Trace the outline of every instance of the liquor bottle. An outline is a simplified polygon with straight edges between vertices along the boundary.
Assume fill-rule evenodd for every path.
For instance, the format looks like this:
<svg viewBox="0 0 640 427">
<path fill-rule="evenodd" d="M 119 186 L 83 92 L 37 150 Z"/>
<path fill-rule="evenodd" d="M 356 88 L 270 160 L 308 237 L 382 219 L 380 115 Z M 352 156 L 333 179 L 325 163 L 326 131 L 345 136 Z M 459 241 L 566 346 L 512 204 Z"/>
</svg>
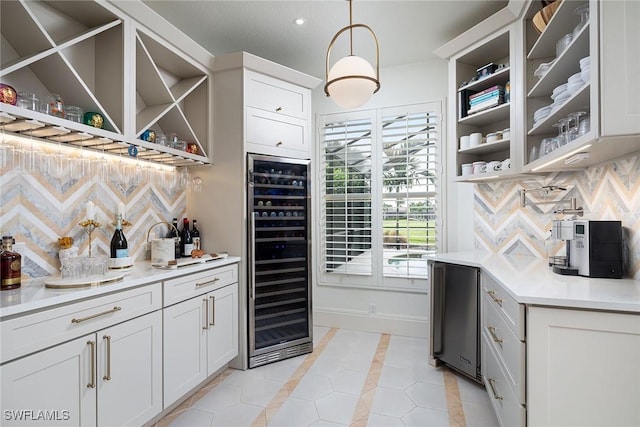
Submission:
<svg viewBox="0 0 640 427">
<path fill-rule="evenodd" d="M 21 286 L 21 256 L 19 253 L 12 251 L 13 240 L 13 236 L 2 236 L 3 249 L 0 253 L 0 290 L 8 290 L 18 288 Z"/>
<path fill-rule="evenodd" d="M 196 250 L 200 250 L 201 248 L 201 242 L 200 233 L 197 227 L 197 220 L 195 219 L 194 218 L 191 232 L 191 236 L 193 240 L 193 249 Z"/>
<path fill-rule="evenodd" d="M 174 227 L 170 227 L 169 231 L 166 237 L 169 238 L 173 238 L 175 242 L 175 259 L 177 259 L 181 257 L 181 245 L 180 241 L 181 241 L 180 237 L 178 234 L 178 222 L 177 218 L 173 218 L 172 222 L 173 226 Z"/>
<path fill-rule="evenodd" d="M 183 220 L 183 227 L 181 235 L 181 239 L 182 257 L 191 257 L 191 253 L 194 248 L 193 245 L 193 241 L 190 229 L 189 228 L 189 221 L 186 217 Z"/>
<path fill-rule="evenodd" d="M 110 246 L 111 254 L 111 258 L 124 258 L 128 257 L 128 244 L 125 236 L 122 229 L 122 214 L 117 212 L 116 217 L 116 227 L 111 242 Z"/>
</svg>

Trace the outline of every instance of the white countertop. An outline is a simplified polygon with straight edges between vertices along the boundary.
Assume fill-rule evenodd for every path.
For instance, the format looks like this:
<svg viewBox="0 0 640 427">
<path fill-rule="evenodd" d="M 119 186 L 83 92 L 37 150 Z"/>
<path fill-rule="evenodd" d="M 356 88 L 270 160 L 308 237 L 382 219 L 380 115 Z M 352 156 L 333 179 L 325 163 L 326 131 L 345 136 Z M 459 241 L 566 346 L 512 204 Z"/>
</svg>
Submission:
<svg viewBox="0 0 640 427">
<path fill-rule="evenodd" d="M 223 259 L 206 261 L 201 263 L 182 267 L 174 270 L 153 268 L 149 261 L 136 262 L 133 268 L 120 280 L 86 288 L 58 289 L 51 289 L 44 286 L 44 278 L 34 279 L 23 281 L 22 286 L 14 290 L 5 290 L 0 293 L 0 320 L 6 318 L 36 310 L 73 302 L 131 288 L 142 285 L 156 282 L 239 262 L 240 257 L 230 256 Z"/>
<path fill-rule="evenodd" d="M 520 303 L 525 304 L 631 312 L 640 313 L 640 281 L 632 279 L 604 279 L 575 276 L 566 276 L 553 273 L 545 259 L 524 256 L 492 254 L 481 252 L 456 252 L 432 255 L 428 259 L 444 262 L 479 267 L 505 287 L 508 292 Z"/>
</svg>

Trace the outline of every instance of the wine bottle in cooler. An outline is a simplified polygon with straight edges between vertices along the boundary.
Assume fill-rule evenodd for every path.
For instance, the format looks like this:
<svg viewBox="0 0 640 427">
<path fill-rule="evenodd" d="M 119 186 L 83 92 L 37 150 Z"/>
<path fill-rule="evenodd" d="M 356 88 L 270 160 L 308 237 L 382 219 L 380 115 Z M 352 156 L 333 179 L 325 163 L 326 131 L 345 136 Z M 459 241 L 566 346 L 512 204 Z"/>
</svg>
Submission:
<svg viewBox="0 0 640 427">
<path fill-rule="evenodd" d="M 113 235 L 110 246 L 111 254 L 111 258 L 124 258 L 128 257 L 128 244 L 126 238 L 122 229 L 122 214 L 117 212 L 116 217 L 116 228 Z"/>
<path fill-rule="evenodd" d="M 192 227 L 191 234 L 193 241 L 193 249 L 196 250 L 201 250 L 201 241 L 200 232 L 198 228 L 197 227 L 197 221 L 195 218 L 193 221 Z"/>
<path fill-rule="evenodd" d="M 191 253 L 194 248 L 192 235 L 189 226 L 189 221 L 186 217 L 183 220 L 183 227 L 181 235 L 181 244 L 182 252 L 181 250 L 182 257 L 191 257 Z"/>
</svg>

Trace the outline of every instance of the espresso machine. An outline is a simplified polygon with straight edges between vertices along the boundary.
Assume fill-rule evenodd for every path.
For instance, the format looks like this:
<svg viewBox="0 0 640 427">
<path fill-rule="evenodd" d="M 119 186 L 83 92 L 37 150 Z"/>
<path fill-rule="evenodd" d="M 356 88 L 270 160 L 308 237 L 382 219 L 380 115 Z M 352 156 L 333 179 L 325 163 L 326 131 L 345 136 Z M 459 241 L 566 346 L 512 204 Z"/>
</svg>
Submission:
<svg viewBox="0 0 640 427">
<path fill-rule="evenodd" d="M 623 278 L 623 246 L 622 227 L 620 221 L 563 220 L 553 221 L 552 232 L 552 238 L 566 241 L 566 262 L 562 265 L 553 265 L 553 272 L 564 275 L 577 275 L 595 278 Z"/>
</svg>

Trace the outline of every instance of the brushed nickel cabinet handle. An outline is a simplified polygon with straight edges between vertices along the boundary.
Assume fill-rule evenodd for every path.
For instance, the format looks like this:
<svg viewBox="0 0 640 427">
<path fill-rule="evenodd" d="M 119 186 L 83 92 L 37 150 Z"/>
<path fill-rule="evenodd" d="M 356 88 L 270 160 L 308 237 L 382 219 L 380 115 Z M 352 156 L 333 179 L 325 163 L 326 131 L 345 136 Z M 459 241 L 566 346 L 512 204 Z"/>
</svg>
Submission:
<svg viewBox="0 0 640 427">
<path fill-rule="evenodd" d="M 283 108 L 282 107 L 278 107 L 274 110 L 277 112 L 283 111 L 282 110 Z"/>
<path fill-rule="evenodd" d="M 487 290 L 487 294 L 491 297 L 493 301 L 497 303 L 501 308 L 503 300 L 494 296 L 496 295 L 495 291 L 491 290 Z"/>
<path fill-rule="evenodd" d="M 215 278 L 209 281 L 198 283 L 196 283 L 196 287 L 199 287 L 206 286 L 214 284 L 220 280 L 218 277 Z"/>
<path fill-rule="evenodd" d="M 215 296 L 210 296 L 209 298 L 211 299 L 212 305 L 212 315 L 211 322 L 208 324 L 211 326 L 215 326 Z"/>
<path fill-rule="evenodd" d="M 95 362 L 96 364 L 95 357 L 95 342 L 90 340 L 86 343 L 90 346 L 90 355 L 91 363 L 90 368 L 91 366 L 90 373 L 90 381 L 87 385 L 87 388 L 95 388 L 96 386 L 96 369 Z"/>
<path fill-rule="evenodd" d="M 108 314 L 110 314 L 121 310 L 122 308 L 116 305 L 113 309 L 109 310 L 82 318 L 76 319 L 78 318 L 74 318 L 70 321 L 75 324 L 101 316 Z"/>
<path fill-rule="evenodd" d="M 282 141 L 278 141 L 276 144 L 276 147 L 280 147 L 283 143 Z"/>
<path fill-rule="evenodd" d="M 491 388 L 494 399 L 499 400 L 503 400 L 503 397 L 498 395 L 496 391 L 495 384 L 495 380 L 490 378 L 488 378 L 488 381 Z"/>
<path fill-rule="evenodd" d="M 207 299 L 203 299 L 204 314 L 205 320 L 202 330 L 207 330 L 208 328 L 209 319 L 208 318 L 208 301 Z"/>
<path fill-rule="evenodd" d="M 111 371 L 110 373 L 111 363 L 110 357 L 111 349 L 111 337 L 107 335 L 105 335 L 102 340 L 106 340 L 106 373 L 103 377 L 103 380 L 107 381 L 111 380 Z"/>
<path fill-rule="evenodd" d="M 494 341 L 502 346 L 503 340 L 498 338 L 496 334 L 496 330 L 495 327 L 491 326 L 490 326 L 486 329 L 488 329 Z"/>
</svg>

